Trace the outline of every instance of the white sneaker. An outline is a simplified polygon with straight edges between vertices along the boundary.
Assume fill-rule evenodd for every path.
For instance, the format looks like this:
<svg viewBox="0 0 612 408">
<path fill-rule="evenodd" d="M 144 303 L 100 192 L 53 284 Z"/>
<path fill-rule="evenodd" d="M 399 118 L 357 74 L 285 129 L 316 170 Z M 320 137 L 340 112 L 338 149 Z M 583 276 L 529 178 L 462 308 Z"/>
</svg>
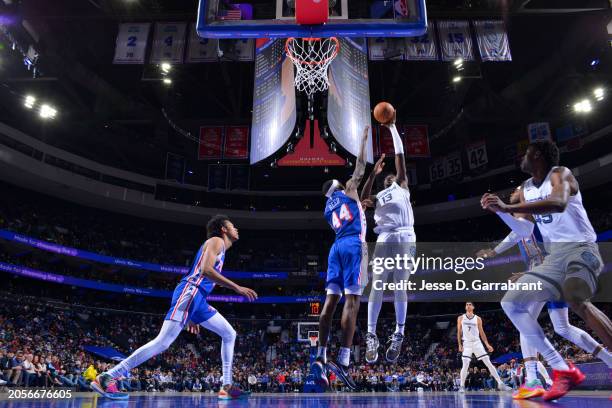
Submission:
<svg viewBox="0 0 612 408">
<path fill-rule="evenodd" d="M 0 386 L 6 385 L 7 383 L 8 382 L 0 379 Z"/>
</svg>

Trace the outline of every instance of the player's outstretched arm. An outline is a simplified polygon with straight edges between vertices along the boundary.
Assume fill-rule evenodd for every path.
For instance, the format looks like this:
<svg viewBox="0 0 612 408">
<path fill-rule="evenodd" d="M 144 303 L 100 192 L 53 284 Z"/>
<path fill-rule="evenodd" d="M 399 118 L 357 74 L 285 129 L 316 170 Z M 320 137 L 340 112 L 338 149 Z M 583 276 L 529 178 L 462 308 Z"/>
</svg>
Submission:
<svg viewBox="0 0 612 408">
<path fill-rule="evenodd" d="M 392 138 L 394 147 L 395 155 L 396 179 L 396 183 L 403 188 L 407 188 L 408 182 L 405 159 L 402 141 L 398 131 L 395 124 L 396 120 L 396 111 L 394 111 L 393 118 L 389 123 L 382 125 L 387 127 L 390 131 Z"/>
<path fill-rule="evenodd" d="M 346 188 L 346 193 L 351 196 L 357 201 L 359 201 L 359 197 L 357 191 L 358 187 L 361 182 L 364 175 L 367 162 L 366 161 L 366 145 L 368 140 L 369 134 L 369 126 L 365 126 L 362 136 L 360 148 L 355 167 L 353 174 L 351 178 L 347 183 Z"/>
<path fill-rule="evenodd" d="M 462 316 L 459 316 L 457 319 L 457 334 L 458 348 L 459 352 L 463 352 L 462 337 L 462 324 L 461 326 L 462 320 Z"/>
<path fill-rule="evenodd" d="M 205 243 L 206 249 L 200 262 L 199 269 L 199 273 L 204 275 L 213 282 L 219 285 L 230 289 L 245 297 L 250 301 L 257 299 L 257 294 L 253 290 L 239 285 L 217 272 L 214 268 L 217 255 L 221 252 L 223 245 L 223 240 L 218 237 L 211 238 Z"/>
<path fill-rule="evenodd" d="M 381 173 L 385 165 L 384 161 L 385 157 L 384 152 L 379 159 L 370 173 L 362 189 L 360 198 L 362 201 L 370 199 L 373 203 L 375 199 L 372 195 L 371 192 L 375 178 Z"/>
<path fill-rule="evenodd" d="M 478 328 L 480 337 L 487 348 L 488 352 L 492 352 L 493 351 L 493 347 L 489 344 L 487 337 L 484 331 L 481 318 L 478 318 Z"/>
</svg>

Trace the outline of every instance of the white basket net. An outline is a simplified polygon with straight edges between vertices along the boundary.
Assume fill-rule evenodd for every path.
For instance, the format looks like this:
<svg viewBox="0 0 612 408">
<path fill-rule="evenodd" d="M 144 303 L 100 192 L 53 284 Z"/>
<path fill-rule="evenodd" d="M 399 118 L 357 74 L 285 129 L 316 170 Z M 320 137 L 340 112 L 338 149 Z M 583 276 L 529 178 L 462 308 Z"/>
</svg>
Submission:
<svg viewBox="0 0 612 408">
<path fill-rule="evenodd" d="M 295 86 L 298 91 L 311 95 L 316 92 L 324 91 L 328 89 L 329 85 L 328 74 L 328 68 L 331 63 L 338 53 L 340 45 L 337 37 L 321 38 L 295 38 L 291 37 L 286 40 L 286 53 L 296 67 L 295 82 Z"/>
</svg>

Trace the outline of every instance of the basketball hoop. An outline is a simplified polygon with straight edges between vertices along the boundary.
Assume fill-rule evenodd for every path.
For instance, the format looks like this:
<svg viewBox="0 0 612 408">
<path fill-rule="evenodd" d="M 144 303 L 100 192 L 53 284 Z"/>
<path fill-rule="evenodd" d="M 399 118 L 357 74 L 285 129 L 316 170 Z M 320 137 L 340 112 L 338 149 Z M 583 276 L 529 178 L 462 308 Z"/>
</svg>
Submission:
<svg viewBox="0 0 612 408">
<path fill-rule="evenodd" d="M 327 90 L 329 86 L 328 73 L 328 67 L 339 52 L 340 45 L 339 41 L 336 37 L 322 38 L 297 38 L 291 37 L 287 39 L 285 46 L 286 53 L 296 67 L 295 86 L 298 91 L 304 92 L 308 95 Z"/>
<path fill-rule="evenodd" d="M 316 347 L 317 345 L 318 340 L 319 336 L 319 332 L 317 331 L 309 331 L 308 334 L 308 338 L 310 342 L 310 346 L 312 347 Z"/>
</svg>

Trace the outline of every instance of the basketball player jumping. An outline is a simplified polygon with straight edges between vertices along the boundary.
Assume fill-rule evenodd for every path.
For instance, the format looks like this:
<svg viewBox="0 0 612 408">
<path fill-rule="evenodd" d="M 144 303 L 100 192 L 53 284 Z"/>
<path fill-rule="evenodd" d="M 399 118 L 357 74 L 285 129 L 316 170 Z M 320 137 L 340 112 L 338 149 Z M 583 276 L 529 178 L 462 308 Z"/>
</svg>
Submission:
<svg viewBox="0 0 612 408">
<path fill-rule="evenodd" d="M 366 162 L 366 146 L 370 128 L 366 126 L 362 135 L 360 148 L 354 172 L 350 180 L 344 186 L 337 180 L 330 180 L 323 184 L 323 192 L 328 199 L 325 208 L 325 217 L 337 236 L 329 252 L 326 286 L 326 298 L 319 321 L 319 341 L 316 360 L 311 366 L 311 373 L 317 381 L 327 386 L 330 384 L 325 370 L 329 369 L 352 390 L 358 389 L 348 370 L 350 362 L 350 348 L 352 344 L 360 302 L 360 297 L 367 283 L 367 247 L 365 243 L 366 221 L 357 190 L 365 172 Z M 327 346 L 334 312 L 343 294 L 345 298 L 341 321 L 342 337 L 337 362 L 327 362 Z"/>
<path fill-rule="evenodd" d="M 375 196 L 371 196 L 372 186 L 377 175 L 381 173 L 384 167 L 384 155 L 379 159 L 364 185 L 361 195 L 362 202 L 375 206 L 374 218 L 376 223 L 374 230 L 378 234 L 376 252 L 375 256 L 394 258 L 396 254 L 408 253 L 414 255 L 416 237 L 413 226 L 414 220 L 411 203 L 402 141 L 395 125 L 395 111 L 392 121 L 384 125 L 390 130 L 393 142 L 395 154 L 395 164 L 397 173 L 388 175 L 384 181 L 384 189 Z M 378 358 L 379 341 L 376 332 L 377 321 L 383 302 L 383 290 L 376 290 L 372 287 L 368 303 L 368 331 L 366 335 L 366 351 L 365 358 L 368 363 L 375 363 Z M 389 346 L 386 351 L 386 359 L 390 362 L 395 362 L 399 356 L 404 338 L 404 333 L 407 310 L 407 295 L 405 291 L 394 290 L 394 302 L 396 318 L 396 325 L 394 333 L 389 337 Z M 394 282 L 399 282 L 410 279 L 410 269 L 395 269 L 393 273 Z M 391 270 L 385 269 L 382 275 L 374 277 L 376 280 L 387 281 Z"/>
<path fill-rule="evenodd" d="M 475 355 L 477 359 L 485 364 L 491 375 L 496 380 L 498 390 L 503 391 L 507 391 L 511 389 L 504 384 L 492 363 L 487 352 L 492 352 L 493 348 L 489 343 L 483 328 L 482 319 L 478 316 L 474 314 L 474 306 L 472 302 L 466 302 L 465 307 L 466 313 L 458 317 L 457 322 L 457 338 L 459 351 L 462 355 L 462 367 L 460 373 L 460 392 L 465 392 L 465 382 L 467 377 L 472 355 Z M 482 342 L 486 345 L 487 350 L 486 352 Z"/>
<path fill-rule="evenodd" d="M 612 370 L 612 355 L 604 346 L 600 344 L 586 332 L 570 323 L 567 302 L 547 302 L 548 313 L 556 333 L 585 351 L 602 360 Z M 492 250 L 481 250 L 478 255 L 487 258 L 493 257 L 506 251 L 517 244 L 529 271 L 543 262 L 545 254 L 540 245 L 536 236 L 540 234 L 536 228 L 533 233 L 527 237 L 521 237 L 519 232 L 512 230 L 504 240 Z M 524 335 L 521 334 L 520 339 L 526 374 L 525 384 L 519 388 L 518 392 L 514 395 L 514 399 L 528 399 L 543 396 L 545 392 L 543 385 L 538 378 L 537 373 L 541 374 L 547 382 L 551 381 L 546 370 L 538 359 L 536 350 L 526 342 Z M 531 314 L 536 320 L 544 306 L 544 302 L 532 304 Z M 510 203 L 514 204 L 520 201 L 520 186 L 510 196 Z"/>
<path fill-rule="evenodd" d="M 104 396 L 112 398 L 127 398 L 126 394 L 118 393 L 115 379 L 127 375 L 134 368 L 170 347 L 187 323 L 201 326 L 219 335 L 222 340 L 221 350 L 223 385 L 218 395 L 219 399 L 234 399 L 249 395 L 232 383 L 232 371 L 234 348 L 236 333 L 228 321 L 214 308 L 208 304 L 206 298 L 217 284 L 233 290 L 253 302 L 257 297 L 256 291 L 238 285 L 221 274 L 226 252 L 239 237 L 237 229 L 226 216 L 216 215 L 207 224 L 208 239 L 201 247 L 188 274 L 183 277 L 174 292 L 171 305 L 160 331 L 157 337 L 134 352 L 127 358 L 111 369 L 99 375 L 91 385 L 93 389 Z"/>
<path fill-rule="evenodd" d="M 542 263 L 528 271 L 517 280 L 522 283 L 543 282 L 545 290 L 537 292 L 517 291 L 507 293 L 502 302 L 503 309 L 525 339 L 536 351 L 541 353 L 553 369 L 553 386 L 542 396 L 546 400 L 558 399 L 584 380 L 585 376 L 571 363 L 566 363 L 547 338 L 532 312 L 533 304 L 562 298 L 574 303 L 581 316 L 603 338 L 612 333 L 610 320 L 589 302 L 597 287 L 598 277 L 603 265 L 596 242 L 596 236 L 583 205 L 578 183 L 570 170 L 559 166 L 559 150 L 552 141 L 530 143 L 521 164 L 521 169 L 533 176 L 521 185 L 519 204 L 506 204 L 495 194 L 485 194 L 481 200 L 482 207 L 507 217 L 509 213 L 532 214 L 542 235 L 547 253 Z"/>
</svg>

